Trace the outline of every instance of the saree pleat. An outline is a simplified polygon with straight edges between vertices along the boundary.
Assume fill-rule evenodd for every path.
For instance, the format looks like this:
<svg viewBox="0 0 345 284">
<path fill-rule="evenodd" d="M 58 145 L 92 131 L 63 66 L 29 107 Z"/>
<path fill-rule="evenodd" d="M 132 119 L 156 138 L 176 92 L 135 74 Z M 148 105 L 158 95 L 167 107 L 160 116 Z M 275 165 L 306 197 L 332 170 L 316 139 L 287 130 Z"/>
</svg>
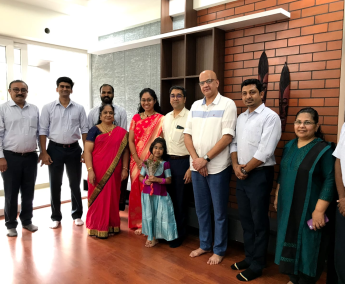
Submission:
<svg viewBox="0 0 345 284">
<path fill-rule="evenodd" d="M 156 114 L 144 119 L 141 119 L 139 114 L 137 114 L 133 117 L 130 128 L 134 133 L 136 151 L 139 157 L 142 161 L 146 160 L 150 155 L 149 148 L 152 143 L 155 139 L 161 135 L 162 131 L 162 121 L 163 116 L 160 114 Z M 139 181 L 140 170 L 138 169 L 136 163 L 131 155 L 130 166 L 131 190 L 129 200 L 129 204 L 128 225 L 130 229 L 138 228 L 142 228 L 142 216 L 141 197 L 142 185 Z"/>
<path fill-rule="evenodd" d="M 86 225 L 89 235 L 101 238 L 107 238 L 109 234 L 119 232 L 120 228 L 119 203 L 121 183 L 122 161 L 122 154 L 128 142 L 128 132 L 120 127 L 116 127 L 111 133 L 110 136 L 108 133 L 97 136 L 92 154 L 93 162 L 93 167 L 96 177 L 96 181 L 94 187 L 88 180 L 88 206 L 89 206 L 86 219 Z"/>
</svg>

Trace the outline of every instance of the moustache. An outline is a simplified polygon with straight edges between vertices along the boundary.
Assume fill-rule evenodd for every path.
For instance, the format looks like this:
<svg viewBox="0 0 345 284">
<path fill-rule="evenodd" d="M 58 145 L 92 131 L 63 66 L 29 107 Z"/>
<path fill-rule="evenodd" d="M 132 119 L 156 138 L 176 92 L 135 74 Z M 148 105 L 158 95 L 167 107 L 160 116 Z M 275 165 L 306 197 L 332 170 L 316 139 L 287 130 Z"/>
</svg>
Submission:
<svg viewBox="0 0 345 284">
<path fill-rule="evenodd" d="M 16 97 L 20 97 L 24 98 L 24 95 L 18 94 L 20 95 L 16 95 Z"/>
</svg>

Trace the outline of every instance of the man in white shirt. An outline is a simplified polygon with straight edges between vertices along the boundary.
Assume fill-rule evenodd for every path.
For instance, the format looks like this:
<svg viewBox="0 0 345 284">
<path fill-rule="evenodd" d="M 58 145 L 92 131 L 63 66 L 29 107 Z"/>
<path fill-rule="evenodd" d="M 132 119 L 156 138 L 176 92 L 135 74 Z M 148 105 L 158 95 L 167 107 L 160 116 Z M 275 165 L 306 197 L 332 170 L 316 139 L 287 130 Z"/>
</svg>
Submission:
<svg viewBox="0 0 345 284">
<path fill-rule="evenodd" d="M 268 215 L 270 198 L 270 194 L 273 185 L 275 160 L 274 153 L 281 136 L 281 122 L 279 116 L 273 111 L 265 106 L 262 100 L 264 94 L 262 85 L 260 81 L 256 79 L 247 79 L 241 84 L 242 94 L 242 101 L 249 108 L 245 112 L 239 115 L 236 126 L 236 136 L 230 147 L 232 166 L 237 177 L 236 194 L 238 204 L 239 216 L 243 229 L 244 245 L 246 258 L 242 261 L 232 265 L 231 268 L 235 270 L 246 270 L 236 276 L 241 281 L 250 281 L 262 275 L 262 271 L 265 266 L 265 259 L 269 238 L 269 220 Z"/>
<path fill-rule="evenodd" d="M 338 208 L 336 214 L 336 221 L 335 244 L 335 268 L 337 273 L 338 279 L 339 284 L 345 284 L 345 269 L 344 271 L 345 263 L 345 200 L 345 138 L 345 123 L 342 127 L 340 139 L 336 148 L 333 154 L 336 158 L 335 167 L 335 179 L 338 193 L 339 197 L 338 204 Z"/>
<path fill-rule="evenodd" d="M 221 95 L 218 91 L 219 82 L 216 75 L 213 71 L 207 70 L 201 73 L 199 77 L 199 84 L 205 99 L 196 101 L 191 107 L 184 132 L 184 136 L 185 144 L 190 154 L 193 187 L 196 211 L 199 223 L 199 231 L 200 247 L 190 253 L 190 257 L 196 257 L 212 250 L 212 234 L 211 209 L 213 204 L 214 213 L 215 229 L 213 251 L 214 254 L 210 257 L 207 263 L 213 265 L 220 263 L 224 256 L 227 246 L 228 224 L 227 213 L 227 209 L 229 194 L 230 172 L 230 160 L 229 145 L 235 135 L 235 129 L 237 113 L 237 109 L 235 104 L 232 100 Z"/>
<path fill-rule="evenodd" d="M 164 137 L 166 141 L 169 158 L 170 167 L 173 178 L 172 183 L 168 188 L 174 207 L 174 210 L 178 233 L 178 238 L 170 242 L 170 247 L 175 248 L 181 245 L 186 235 L 186 228 L 187 202 L 191 192 L 191 173 L 189 161 L 189 153 L 185 145 L 183 132 L 186 125 L 187 119 L 189 112 L 185 107 L 186 98 L 187 94 L 185 88 L 178 86 L 172 86 L 169 91 L 170 103 L 174 110 L 165 115 L 162 129 Z"/>
<path fill-rule="evenodd" d="M 7 228 L 7 236 L 12 237 L 17 237 L 17 232 L 18 194 L 21 193 L 21 211 L 19 217 L 24 228 L 32 232 L 36 231 L 38 227 L 32 224 L 34 191 L 37 173 L 37 165 L 38 159 L 37 152 L 37 148 L 39 125 L 39 109 L 34 105 L 26 102 L 28 91 L 28 86 L 24 81 L 16 80 L 10 83 L 8 91 L 12 99 L 0 106 L 0 169 L 4 184 L 5 200 L 5 224 Z"/>
</svg>

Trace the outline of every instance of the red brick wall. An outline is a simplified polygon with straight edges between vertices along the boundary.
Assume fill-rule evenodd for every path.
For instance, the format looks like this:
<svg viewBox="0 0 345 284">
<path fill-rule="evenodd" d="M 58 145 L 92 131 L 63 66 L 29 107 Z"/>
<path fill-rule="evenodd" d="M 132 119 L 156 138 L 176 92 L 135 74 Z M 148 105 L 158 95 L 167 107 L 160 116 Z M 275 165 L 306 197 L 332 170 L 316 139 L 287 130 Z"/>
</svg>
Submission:
<svg viewBox="0 0 345 284">
<path fill-rule="evenodd" d="M 284 144 L 295 137 L 293 127 L 294 115 L 302 108 L 308 106 L 314 107 L 319 113 L 323 131 L 327 141 L 337 142 L 337 129 L 340 75 L 343 20 L 343 1 L 325 0 L 240 0 L 198 11 L 198 25 L 205 24 L 278 8 L 283 8 L 291 13 L 290 20 L 249 27 L 242 29 L 226 32 L 226 39 L 224 83 L 224 95 L 234 100 L 240 113 L 247 109 L 241 100 L 240 85 L 242 81 L 248 78 L 257 78 L 259 59 L 263 50 L 265 50 L 269 60 L 269 81 L 266 105 L 278 112 L 278 95 L 280 75 L 284 63 L 287 62 L 291 75 L 290 95 L 288 123 L 276 150 L 276 157 L 278 165 L 276 167 L 276 178 L 279 170 L 279 165 Z M 236 180 L 233 175 L 230 187 L 230 207 L 237 208 L 235 193 Z M 270 216 L 276 218 L 276 214 L 271 203 Z M 270 200 L 274 201 L 274 189 Z"/>
</svg>

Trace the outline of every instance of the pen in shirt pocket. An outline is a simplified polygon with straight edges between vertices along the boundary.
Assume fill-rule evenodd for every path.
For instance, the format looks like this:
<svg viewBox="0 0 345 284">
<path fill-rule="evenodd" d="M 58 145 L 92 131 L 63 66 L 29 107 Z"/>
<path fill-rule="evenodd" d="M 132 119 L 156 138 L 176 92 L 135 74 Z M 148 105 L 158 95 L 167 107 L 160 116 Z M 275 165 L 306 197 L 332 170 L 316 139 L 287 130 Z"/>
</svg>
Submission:
<svg viewBox="0 0 345 284">
<path fill-rule="evenodd" d="M 183 129 L 185 128 L 179 125 L 178 126 L 177 124 L 176 129 Z"/>
</svg>

